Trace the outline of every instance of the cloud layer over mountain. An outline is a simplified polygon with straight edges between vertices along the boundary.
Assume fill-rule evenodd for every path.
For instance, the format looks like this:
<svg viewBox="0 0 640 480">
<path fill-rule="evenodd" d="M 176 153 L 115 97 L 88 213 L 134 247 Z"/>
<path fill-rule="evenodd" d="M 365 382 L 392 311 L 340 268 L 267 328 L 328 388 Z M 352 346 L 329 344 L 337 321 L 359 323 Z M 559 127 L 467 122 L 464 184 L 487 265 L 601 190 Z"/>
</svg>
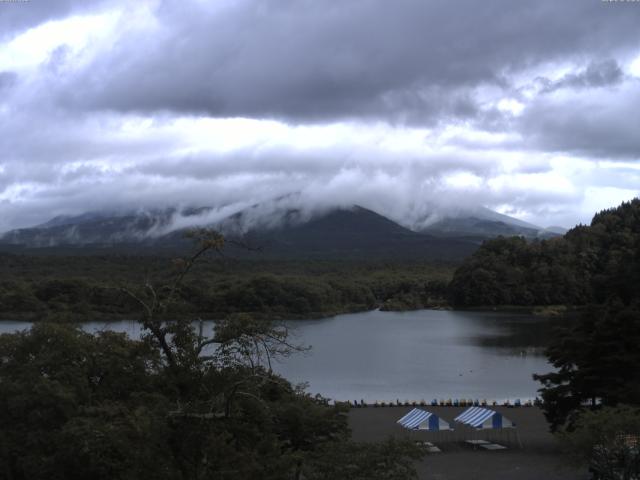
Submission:
<svg viewBox="0 0 640 480">
<path fill-rule="evenodd" d="M 0 2 L 0 230 L 36 223 L 58 214 L 73 214 L 88 210 L 186 205 L 245 206 L 294 192 L 306 205 L 361 204 L 409 225 L 424 220 L 435 210 L 484 205 L 538 224 L 571 224 L 588 220 L 592 212 L 640 194 L 640 72 L 640 3 L 591 0 L 543 1 L 515 4 L 511 1 L 348 0 L 328 3 L 305 0 L 146 1 L 135 3 L 111 0 L 79 2 Z"/>
</svg>

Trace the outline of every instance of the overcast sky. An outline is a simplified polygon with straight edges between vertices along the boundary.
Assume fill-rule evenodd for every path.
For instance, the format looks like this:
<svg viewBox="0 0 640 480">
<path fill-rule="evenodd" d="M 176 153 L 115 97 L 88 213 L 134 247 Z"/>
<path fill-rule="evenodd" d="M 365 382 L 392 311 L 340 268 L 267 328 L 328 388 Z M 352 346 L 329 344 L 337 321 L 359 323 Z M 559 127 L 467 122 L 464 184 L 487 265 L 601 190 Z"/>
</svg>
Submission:
<svg viewBox="0 0 640 480">
<path fill-rule="evenodd" d="M 33 0 L 0 2 L 0 230 L 35 224 L 60 214 L 76 214 L 91 210 L 196 205 L 238 207 L 292 193 L 308 204 L 364 205 L 409 225 L 441 209 L 459 209 L 482 205 L 536 224 L 569 226 L 588 221 L 596 210 L 611 207 L 640 194 L 640 1 L 544 0 L 517 2 L 510 0 L 185 0 L 181 1 Z"/>
</svg>

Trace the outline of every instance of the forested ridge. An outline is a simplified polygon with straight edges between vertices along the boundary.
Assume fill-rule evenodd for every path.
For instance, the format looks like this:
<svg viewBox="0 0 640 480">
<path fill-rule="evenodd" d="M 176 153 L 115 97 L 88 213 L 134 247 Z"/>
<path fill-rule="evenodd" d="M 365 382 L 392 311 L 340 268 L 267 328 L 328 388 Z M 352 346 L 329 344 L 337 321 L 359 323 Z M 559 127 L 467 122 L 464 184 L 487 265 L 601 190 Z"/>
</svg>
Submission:
<svg viewBox="0 0 640 480">
<path fill-rule="evenodd" d="M 308 318 L 377 308 L 399 310 L 439 306 L 446 303 L 447 286 L 453 271 L 452 266 L 405 262 L 305 261 L 268 261 L 213 258 L 196 266 L 193 273 L 180 287 L 177 300 L 167 314 L 171 316 L 218 318 L 235 313 L 248 313 L 271 318 Z M 109 320 L 135 317 L 139 308 L 123 291 L 127 286 L 144 282 L 160 285 L 175 272 L 175 266 L 165 257 L 121 256 L 33 256 L 4 254 L 0 258 L 0 318 L 11 319 L 66 321 Z"/>
<path fill-rule="evenodd" d="M 527 241 L 519 237 L 500 237 L 486 242 L 456 270 L 449 291 L 452 304 L 462 307 L 500 305 L 552 305 L 557 304 L 580 305 L 605 302 L 615 298 L 626 304 L 633 300 L 640 281 L 640 199 L 634 199 L 617 207 L 597 213 L 589 226 L 578 225 L 562 237 L 546 240 Z"/>
</svg>

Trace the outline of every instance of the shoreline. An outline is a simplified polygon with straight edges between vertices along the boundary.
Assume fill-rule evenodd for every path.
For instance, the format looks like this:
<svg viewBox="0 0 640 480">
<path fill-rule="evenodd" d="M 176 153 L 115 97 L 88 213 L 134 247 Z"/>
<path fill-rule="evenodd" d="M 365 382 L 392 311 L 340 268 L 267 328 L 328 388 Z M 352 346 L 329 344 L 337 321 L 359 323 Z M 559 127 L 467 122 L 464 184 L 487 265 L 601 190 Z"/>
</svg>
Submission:
<svg viewBox="0 0 640 480">
<path fill-rule="evenodd" d="M 333 310 L 318 312 L 310 312 L 301 318 L 299 314 L 285 312 L 285 313 L 270 314 L 262 312 L 233 312 L 237 313 L 245 313 L 258 319 L 263 318 L 268 318 L 275 321 L 291 321 L 318 320 L 343 315 L 362 313 L 377 311 L 393 313 L 414 312 L 423 310 L 434 311 L 485 312 L 494 312 L 504 314 L 529 315 L 542 318 L 559 318 L 578 313 L 583 310 L 585 306 L 573 306 L 569 307 L 558 305 L 519 306 L 515 305 L 487 306 L 454 307 L 449 305 L 434 305 L 417 308 L 397 309 L 385 309 L 383 303 L 373 308 L 356 308 Z M 57 323 L 111 322 L 130 321 L 139 321 L 132 318 L 137 312 L 119 313 L 92 312 L 85 314 L 70 314 L 52 315 L 48 318 L 41 318 L 39 312 L 0 312 L 0 322 L 25 322 L 34 323 L 46 321 Z M 178 319 L 195 321 L 200 317 L 207 321 L 225 317 L 233 313 L 194 312 L 189 314 L 179 314 Z"/>
<path fill-rule="evenodd" d="M 539 407 L 541 400 L 537 397 L 524 397 L 508 396 L 499 400 L 495 399 L 487 400 L 488 399 L 477 400 L 452 398 L 442 399 L 435 399 L 429 402 L 424 400 L 416 401 L 377 401 L 373 402 L 332 399 L 327 403 L 347 405 L 351 408 L 414 408 L 427 409 L 435 407 L 444 408 L 466 408 L 474 406 L 486 408 L 495 408 L 499 407 L 512 408 L 526 408 Z"/>
</svg>

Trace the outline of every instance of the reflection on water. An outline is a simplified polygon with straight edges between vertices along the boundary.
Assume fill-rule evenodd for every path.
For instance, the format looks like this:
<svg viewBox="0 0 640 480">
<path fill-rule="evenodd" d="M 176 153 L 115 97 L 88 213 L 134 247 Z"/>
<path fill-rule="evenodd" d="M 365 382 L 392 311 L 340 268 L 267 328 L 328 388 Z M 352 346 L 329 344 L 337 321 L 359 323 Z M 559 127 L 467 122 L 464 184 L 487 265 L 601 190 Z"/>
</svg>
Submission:
<svg viewBox="0 0 640 480">
<path fill-rule="evenodd" d="M 476 332 L 472 335 L 461 340 L 471 344 L 495 349 L 499 353 L 507 355 L 543 355 L 553 333 L 553 329 L 558 319 L 552 320 L 529 315 L 500 313 L 480 314 L 474 312 L 470 314 L 483 326 L 484 332 Z"/>
<path fill-rule="evenodd" d="M 530 378 L 533 373 L 544 373 L 551 369 L 542 353 L 550 335 L 551 323 L 531 316 L 491 312 L 467 312 L 424 310 L 411 312 L 386 312 L 374 311 L 338 316 L 320 320 L 302 320 L 288 323 L 297 342 L 312 346 L 311 352 L 292 356 L 273 367 L 292 382 L 309 382 L 309 390 L 330 398 L 373 401 L 414 400 L 439 398 L 522 399 L 535 397 L 539 385 Z M 84 329 L 91 332 L 106 329 L 124 332 L 137 339 L 141 332 L 138 322 L 125 321 L 112 323 L 90 322 L 83 325 Z M 29 327 L 25 322 L 0 322 L 0 332 L 8 332 Z M 214 323 L 206 321 L 206 334 L 212 331 Z"/>
<path fill-rule="evenodd" d="M 424 310 L 412 312 L 369 312 L 339 316 L 313 322 L 303 321 L 291 323 L 298 328 L 299 338 L 314 347 L 310 355 L 290 359 L 278 367 L 279 371 L 292 381 L 310 381 L 310 390 L 336 399 L 395 400 L 430 400 L 434 398 L 481 398 L 494 399 L 535 398 L 539 386 L 531 377 L 533 373 L 545 373 L 551 368 L 542 354 L 550 332 L 550 322 L 529 316 L 490 312 L 465 312 Z"/>
</svg>

